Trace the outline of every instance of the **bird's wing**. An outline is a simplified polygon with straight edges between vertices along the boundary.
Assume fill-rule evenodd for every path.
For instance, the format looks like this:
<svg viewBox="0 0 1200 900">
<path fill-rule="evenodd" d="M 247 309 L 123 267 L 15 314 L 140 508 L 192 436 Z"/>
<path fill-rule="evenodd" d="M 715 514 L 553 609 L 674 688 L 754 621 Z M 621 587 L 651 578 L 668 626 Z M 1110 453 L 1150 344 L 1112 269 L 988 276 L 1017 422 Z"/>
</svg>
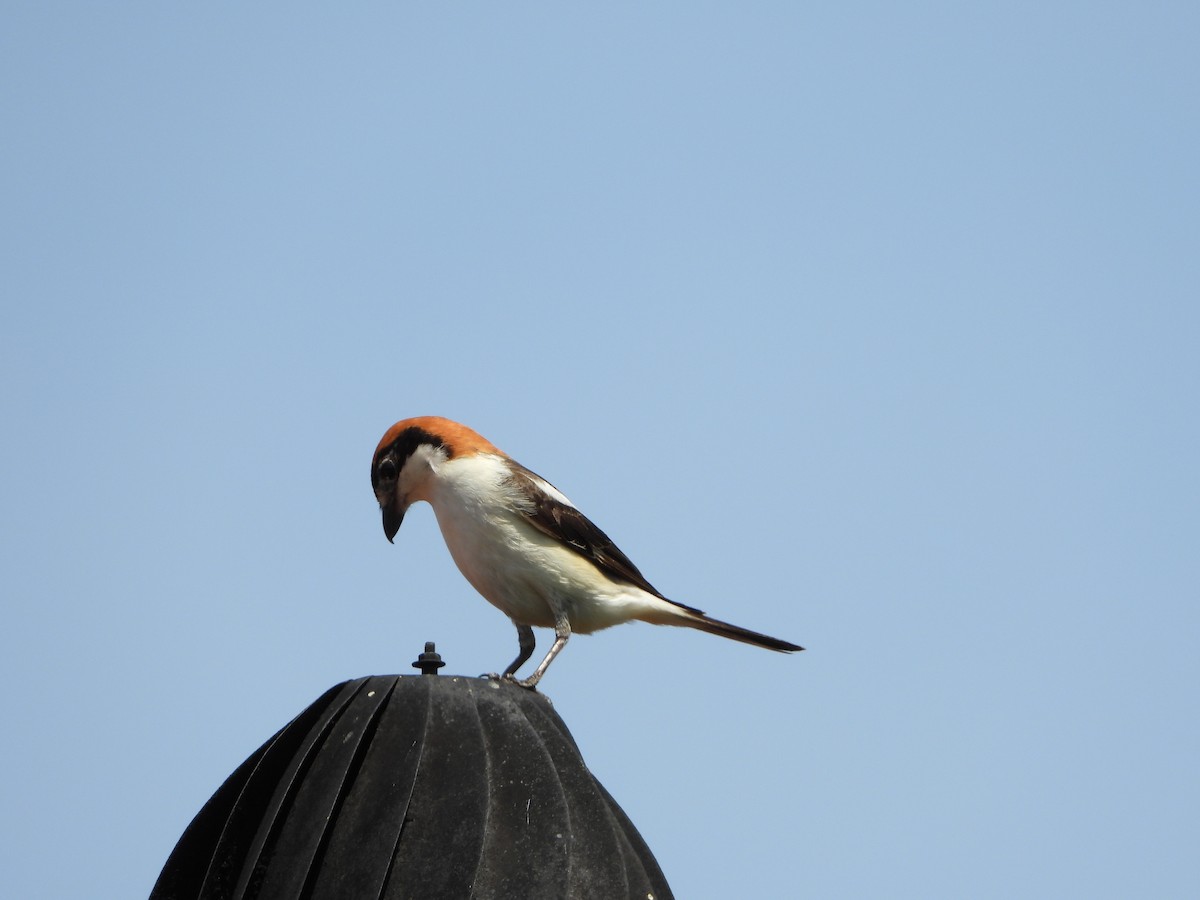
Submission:
<svg viewBox="0 0 1200 900">
<path fill-rule="evenodd" d="M 530 503 L 524 511 L 533 527 L 585 557 L 610 578 L 627 582 L 659 598 L 696 613 L 700 611 L 668 599 L 650 584 L 637 568 L 606 534 L 568 501 L 554 486 L 533 472 L 510 460 L 510 479 Z"/>
</svg>

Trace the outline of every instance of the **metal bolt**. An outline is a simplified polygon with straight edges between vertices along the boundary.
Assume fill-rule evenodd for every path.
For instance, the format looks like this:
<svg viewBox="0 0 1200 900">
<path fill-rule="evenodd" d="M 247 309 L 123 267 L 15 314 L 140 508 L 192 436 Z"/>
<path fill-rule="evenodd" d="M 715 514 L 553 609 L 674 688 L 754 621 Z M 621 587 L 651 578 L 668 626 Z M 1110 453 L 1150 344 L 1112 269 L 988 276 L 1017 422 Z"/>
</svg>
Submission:
<svg viewBox="0 0 1200 900">
<path fill-rule="evenodd" d="M 438 670 L 446 664 L 435 650 L 435 642 L 426 642 L 424 652 L 420 654 L 417 660 L 412 663 L 412 667 L 419 669 L 423 675 L 438 675 Z"/>
</svg>

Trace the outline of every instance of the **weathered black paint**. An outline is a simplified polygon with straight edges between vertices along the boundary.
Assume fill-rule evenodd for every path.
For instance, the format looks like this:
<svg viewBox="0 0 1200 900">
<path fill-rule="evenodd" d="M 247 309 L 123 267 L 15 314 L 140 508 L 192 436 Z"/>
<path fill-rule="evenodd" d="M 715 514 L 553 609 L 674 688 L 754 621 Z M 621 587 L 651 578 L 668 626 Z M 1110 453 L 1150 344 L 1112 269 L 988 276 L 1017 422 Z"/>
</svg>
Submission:
<svg viewBox="0 0 1200 900">
<path fill-rule="evenodd" d="M 247 759 L 205 805 L 182 836 L 160 875 L 150 900 L 365 900 L 418 897 L 428 900 L 467 898 L 671 898 L 671 892 L 651 853 L 623 812 L 587 769 L 568 730 L 544 696 L 504 682 L 417 675 L 362 678 L 333 687 Z"/>
</svg>

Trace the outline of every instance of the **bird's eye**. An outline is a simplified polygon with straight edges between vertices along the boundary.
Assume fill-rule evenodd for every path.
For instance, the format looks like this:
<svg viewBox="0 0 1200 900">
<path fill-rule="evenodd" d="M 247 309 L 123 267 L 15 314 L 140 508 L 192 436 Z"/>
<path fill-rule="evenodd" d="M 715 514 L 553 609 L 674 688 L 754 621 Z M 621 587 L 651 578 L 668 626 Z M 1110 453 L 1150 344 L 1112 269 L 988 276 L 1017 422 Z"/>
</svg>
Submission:
<svg viewBox="0 0 1200 900">
<path fill-rule="evenodd" d="M 380 461 L 378 472 L 380 478 L 387 481 L 394 480 L 397 474 L 396 465 L 392 459 L 388 458 Z"/>
</svg>

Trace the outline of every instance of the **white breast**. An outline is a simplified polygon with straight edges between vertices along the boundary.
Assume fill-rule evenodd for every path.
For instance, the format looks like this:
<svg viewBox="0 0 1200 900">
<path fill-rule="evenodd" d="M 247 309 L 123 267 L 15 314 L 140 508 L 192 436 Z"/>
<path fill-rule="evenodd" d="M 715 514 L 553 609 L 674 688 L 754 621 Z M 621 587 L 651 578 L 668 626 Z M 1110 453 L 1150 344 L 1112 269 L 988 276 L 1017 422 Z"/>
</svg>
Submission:
<svg viewBox="0 0 1200 900">
<path fill-rule="evenodd" d="M 503 458 L 478 454 L 448 461 L 438 465 L 429 499 L 450 552 L 460 571 L 481 595 L 515 621 L 533 626 L 554 627 L 554 608 L 564 609 L 575 631 L 586 633 L 634 618 L 646 599 L 655 599 L 633 587 L 610 580 L 584 557 L 534 528 L 520 510 L 525 501 L 514 484 L 508 480 L 509 471 Z M 570 502 L 554 491 L 557 500 Z"/>
</svg>

